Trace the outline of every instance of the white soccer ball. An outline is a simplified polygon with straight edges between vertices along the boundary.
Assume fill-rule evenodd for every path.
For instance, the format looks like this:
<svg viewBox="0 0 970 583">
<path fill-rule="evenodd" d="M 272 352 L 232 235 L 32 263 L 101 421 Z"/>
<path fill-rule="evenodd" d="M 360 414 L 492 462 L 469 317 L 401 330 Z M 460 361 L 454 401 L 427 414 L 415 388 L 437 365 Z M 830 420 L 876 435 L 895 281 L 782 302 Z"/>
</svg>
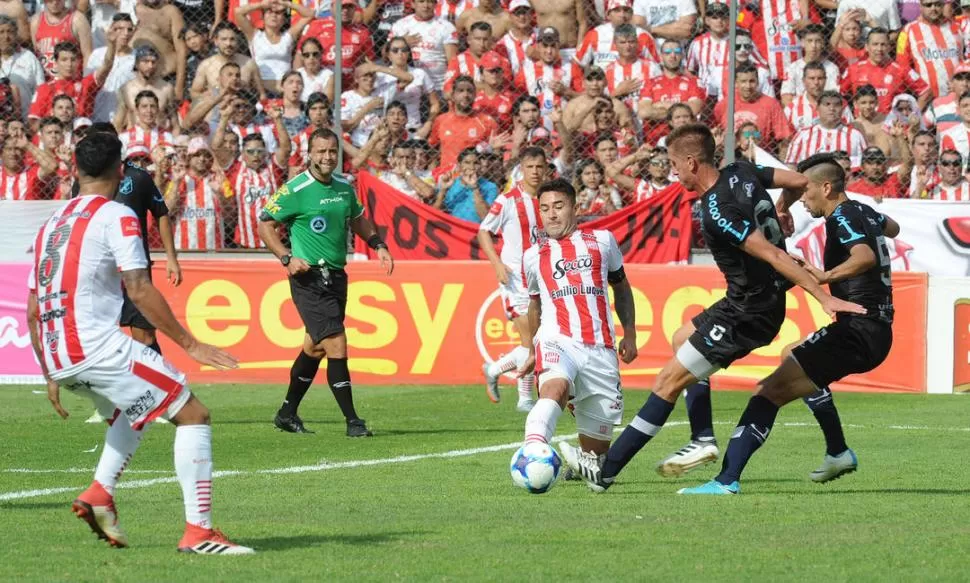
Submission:
<svg viewBox="0 0 970 583">
<path fill-rule="evenodd" d="M 513 455 L 510 464 L 510 469 L 512 480 L 515 485 L 525 489 L 531 493 L 538 494 L 545 493 L 554 486 L 559 475 L 562 463 L 558 453 L 546 443 L 528 443 L 519 448 Z"/>
</svg>

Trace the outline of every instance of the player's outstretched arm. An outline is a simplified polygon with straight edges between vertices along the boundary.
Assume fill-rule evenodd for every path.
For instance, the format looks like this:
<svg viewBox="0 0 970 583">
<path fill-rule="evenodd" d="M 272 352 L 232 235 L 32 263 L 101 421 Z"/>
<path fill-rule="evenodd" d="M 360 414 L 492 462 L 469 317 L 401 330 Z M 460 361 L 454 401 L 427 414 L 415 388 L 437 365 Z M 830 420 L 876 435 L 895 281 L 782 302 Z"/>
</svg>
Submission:
<svg viewBox="0 0 970 583">
<path fill-rule="evenodd" d="M 741 246 L 742 250 L 751 255 L 768 263 L 783 276 L 815 297 L 820 303 L 827 314 L 833 317 L 838 313 L 846 313 L 867 314 L 866 309 L 857 304 L 838 299 L 825 292 L 813 276 L 784 251 L 780 249 L 768 241 L 761 232 L 756 230 L 745 239 Z"/>
<path fill-rule="evenodd" d="M 480 248 L 486 256 L 495 271 L 498 280 L 500 284 L 504 285 L 508 284 L 510 278 L 515 276 L 510 269 L 502 263 L 501 259 L 495 248 L 492 233 L 485 229 L 480 229 L 477 236 Z"/>
<path fill-rule="evenodd" d="M 177 320 L 165 299 L 152 283 L 149 277 L 147 268 L 140 268 L 121 272 L 126 291 L 130 299 L 151 324 L 168 337 L 174 341 L 194 359 L 200 363 L 220 369 L 236 368 L 239 364 L 235 357 L 213 346 L 198 342 Z"/>
<path fill-rule="evenodd" d="M 610 281 L 613 292 L 615 308 L 624 332 L 618 347 L 618 353 L 623 362 L 629 364 L 637 357 L 635 317 L 635 305 L 631 287 L 628 280 L 624 276 L 620 281 Z"/>
<path fill-rule="evenodd" d="M 900 225 L 894 220 L 887 215 L 884 214 L 883 217 L 885 221 L 883 225 L 883 234 L 888 237 L 894 238 L 899 235 L 900 229 Z"/>
<path fill-rule="evenodd" d="M 541 305 L 539 297 L 531 296 L 527 314 L 527 333 L 530 339 L 534 339 L 539 327 L 541 312 Z M 533 372 L 536 364 L 535 347 L 534 340 L 529 343 L 529 354 L 527 358 L 515 373 L 516 378 L 520 378 Z"/>
<path fill-rule="evenodd" d="M 877 265 L 877 259 L 876 255 L 869 246 L 860 244 L 850 248 L 849 257 L 842 263 L 828 271 L 822 272 L 814 268 L 810 270 L 820 284 L 834 283 L 860 275 Z"/>
</svg>

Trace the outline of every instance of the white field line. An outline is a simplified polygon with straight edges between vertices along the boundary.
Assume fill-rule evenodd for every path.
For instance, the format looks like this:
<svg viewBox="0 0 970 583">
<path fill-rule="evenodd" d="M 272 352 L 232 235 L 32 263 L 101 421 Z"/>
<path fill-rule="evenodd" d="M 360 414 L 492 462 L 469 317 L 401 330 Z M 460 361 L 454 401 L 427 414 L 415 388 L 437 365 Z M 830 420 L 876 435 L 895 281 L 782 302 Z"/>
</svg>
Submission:
<svg viewBox="0 0 970 583">
<path fill-rule="evenodd" d="M 255 470 L 226 470 L 213 472 L 213 478 L 221 478 L 238 476 L 294 474 L 405 463 L 429 459 L 445 459 L 463 457 L 514 449 L 519 447 L 522 443 L 517 441 L 511 443 L 435 453 L 407 455 L 385 458 L 339 462 L 323 462 L 312 465 Z M 71 486 L 0 493 L 0 501 L 17 500 L 80 491 L 85 487 Z M 170 475 L 165 477 L 125 481 L 118 484 L 116 488 L 133 489 L 177 482 L 177 478 Z M 884 428 L 890 430 L 952 432 L 970 432 L 969 427 L 938 427 L 891 425 Z M 93 469 L 71 468 L 64 470 L 32 470 L 23 468 L 1 469 L 0 473 L 93 473 Z M 784 427 L 816 427 L 816 423 L 802 422 L 789 422 L 778 424 Z M 139 473 L 154 473 L 171 474 L 171 471 L 157 470 L 126 471 L 130 474 Z M 553 443 L 577 438 L 576 434 L 553 437 Z M 688 425 L 685 421 L 666 423 L 667 427 Z M 846 428 L 865 429 L 865 425 L 843 424 Z M 731 425 L 731 422 L 715 422 L 716 425 Z"/>
</svg>

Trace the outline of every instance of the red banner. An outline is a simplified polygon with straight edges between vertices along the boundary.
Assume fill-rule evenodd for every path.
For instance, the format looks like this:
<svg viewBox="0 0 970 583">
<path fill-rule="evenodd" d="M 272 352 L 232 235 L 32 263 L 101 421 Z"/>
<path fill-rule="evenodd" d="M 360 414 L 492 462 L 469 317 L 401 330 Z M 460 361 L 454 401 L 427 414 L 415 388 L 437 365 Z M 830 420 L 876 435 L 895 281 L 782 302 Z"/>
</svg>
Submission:
<svg viewBox="0 0 970 583">
<path fill-rule="evenodd" d="M 479 224 L 459 219 L 405 195 L 367 172 L 358 174 L 358 196 L 396 260 L 480 260 L 485 258 L 478 245 Z M 691 205 L 695 197 L 682 188 L 672 188 L 655 197 L 627 207 L 608 216 L 583 223 L 584 228 L 606 229 L 612 231 L 628 263 L 671 263 L 686 262 L 689 256 L 691 239 Z M 374 254 L 363 241 L 358 240 L 356 250 L 374 259 Z"/>
<path fill-rule="evenodd" d="M 346 326 L 350 355 L 349 364 L 357 384 L 482 384 L 480 363 L 495 359 L 520 343 L 514 327 L 504 316 L 493 271 L 481 262 L 455 261 L 442 271 L 434 262 L 400 262 L 391 277 L 385 276 L 376 262 L 350 262 Z M 187 260 L 182 263 L 186 282 L 176 289 L 164 282 L 164 264 L 155 264 L 155 279 L 177 316 L 199 340 L 225 348 L 241 359 L 241 368 L 226 373 L 201 367 L 164 338 L 163 351 L 194 382 L 242 382 L 287 383 L 288 371 L 303 342 L 304 330 L 291 299 L 284 269 L 274 260 Z M 714 267 L 633 265 L 626 266 L 635 302 L 639 358 L 621 367 L 624 387 L 649 387 L 662 366 L 672 357 L 671 338 L 679 326 L 725 294 L 724 278 Z M 887 360 L 873 372 L 851 376 L 834 386 L 839 389 L 886 392 L 925 392 L 926 369 L 927 277 L 923 274 L 895 273 L 893 277 L 895 306 L 894 345 Z M 830 321 L 816 301 L 797 288 L 788 293 L 786 319 L 775 341 L 713 376 L 716 388 L 749 388 L 778 366 L 783 346 L 805 337 Z"/>
</svg>

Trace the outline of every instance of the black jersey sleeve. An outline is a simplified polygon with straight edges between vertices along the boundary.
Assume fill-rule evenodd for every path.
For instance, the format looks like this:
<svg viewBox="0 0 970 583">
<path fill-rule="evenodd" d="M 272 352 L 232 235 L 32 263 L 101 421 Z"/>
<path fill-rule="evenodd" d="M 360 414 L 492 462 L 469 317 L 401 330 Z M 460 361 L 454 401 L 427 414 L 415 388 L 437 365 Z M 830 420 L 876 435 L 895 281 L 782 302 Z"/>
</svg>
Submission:
<svg viewBox="0 0 970 583">
<path fill-rule="evenodd" d="M 774 179 L 775 168 L 764 166 L 745 161 L 738 161 L 736 164 L 754 176 L 756 179 L 764 189 L 773 189 Z"/>
<path fill-rule="evenodd" d="M 150 202 L 148 204 L 149 211 L 156 220 L 169 214 L 169 210 L 162 195 L 154 181 L 151 174 L 146 171 L 139 169 L 134 169 L 138 171 L 132 173 L 135 183 L 134 187 L 136 192 Z"/>
</svg>

